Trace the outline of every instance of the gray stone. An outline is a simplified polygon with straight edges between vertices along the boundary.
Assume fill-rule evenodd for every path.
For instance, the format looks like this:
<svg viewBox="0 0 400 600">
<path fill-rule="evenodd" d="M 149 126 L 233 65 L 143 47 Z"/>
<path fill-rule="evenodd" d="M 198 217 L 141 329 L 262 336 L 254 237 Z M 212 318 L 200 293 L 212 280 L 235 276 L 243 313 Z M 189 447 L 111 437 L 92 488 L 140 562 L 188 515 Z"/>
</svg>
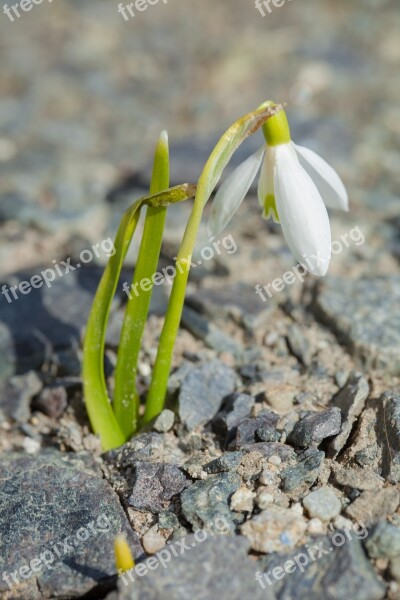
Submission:
<svg viewBox="0 0 400 600">
<path fill-rule="evenodd" d="M 175 416 L 174 412 L 168 409 L 164 409 L 158 416 L 155 421 L 153 427 L 157 432 L 163 433 L 168 432 L 172 428 L 174 424 Z"/>
<path fill-rule="evenodd" d="M 334 407 L 322 412 L 311 412 L 295 424 L 294 428 L 288 437 L 288 442 L 300 447 L 318 446 L 324 439 L 339 434 L 341 427 L 341 412 L 339 407 Z"/>
<path fill-rule="evenodd" d="M 229 501 L 231 496 L 240 486 L 240 477 L 233 473 L 223 473 L 219 474 L 211 475 L 205 480 L 195 482 L 181 494 L 182 513 L 195 530 L 200 529 L 210 529 L 218 518 L 224 518 L 233 531 L 236 523 L 238 523 L 242 520 L 242 516 L 232 513 L 229 508 Z"/>
<path fill-rule="evenodd" d="M 375 490 L 381 488 L 384 482 L 384 481 L 375 471 L 368 467 L 358 468 L 344 467 L 334 462 L 333 469 L 333 481 L 339 486 L 354 489 L 361 491 L 370 490 Z"/>
<path fill-rule="evenodd" d="M 52 418 L 57 418 L 62 415 L 66 408 L 68 403 L 67 392 L 64 386 L 60 385 L 53 385 L 44 389 L 34 401 L 32 404 L 32 409 L 38 410 Z"/>
<path fill-rule="evenodd" d="M 365 546 L 367 550 L 368 554 L 371 558 L 394 558 L 400 556 L 400 528 L 382 520 L 380 520 L 369 533 L 368 537 L 365 542 Z"/>
<path fill-rule="evenodd" d="M 289 467 L 282 472 L 281 475 L 283 486 L 283 491 L 288 492 L 296 491 L 300 495 L 304 493 L 314 484 L 318 477 L 321 468 L 325 453 L 311 448 L 304 451 L 296 457 L 298 462 L 296 466 Z"/>
<path fill-rule="evenodd" d="M 3 457 L 0 468 L 0 571 L 10 573 L 38 558 L 45 553 L 50 567 L 45 566 L 43 558 L 40 569 L 34 573 L 28 569 L 32 576 L 15 589 L 13 598 L 28 598 L 32 600 L 54 597 L 72 598 L 84 595 L 109 579 L 115 574 L 114 554 L 113 546 L 116 533 L 121 531 L 125 532 L 135 557 L 140 557 L 142 551 L 136 535 L 132 530 L 122 508 L 118 497 L 102 476 L 100 469 L 89 455 L 73 455 L 50 451 L 33 457 L 16 454 Z M 8 589 L 3 578 L 0 582 L 0 592 Z"/>
<path fill-rule="evenodd" d="M 311 518 L 316 517 L 323 521 L 329 521 L 335 518 L 341 511 L 342 505 L 338 497 L 331 487 L 325 486 L 315 491 L 312 492 L 303 499 L 303 505 Z"/>
<path fill-rule="evenodd" d="M 364 408 L 369 394 L 369 386 L 367 381 L 361 374 L 353 374 L 349 379 L 346 385 L 334 398 L 332 403 L 341 410 L 342 418 L 342 425 L 340 433 L 330 442 L 329 453 L 329 457 L 336 457 L 345 445 L 350 435 L 353 426 L 356 420 L 359 416 Z"/>
<path fill-rule="evenodd" d="M 400 495 L 398 490 L 393 487 L 389 487 L 378 490 L 368 491 L 362 492 L 345 510 L 346 514 L 353 519 L 363 523 L 368 526 L 385 517 L 395 513 L 400 503 Z"/>
<path fill-rule="evenodd" d="M 292 354 L 302 363 L 306 366 L 309 366 L 311 363 L 311 352 L 310 345 L 307 339 L 299 326 L 295 324 L 291 324 L 288 329 L 287 339 L 289 348 Z"/>
<path fill-rule="evenodd" d="M 379 399 L 379 409 L 377 419 L 378 424 L 377 431 L 378 442 L 382 451 L 381 464 L 383 477 L 392 483 L 396 483 L 400 482 L 400 395 L 392 392 L 385 392 Z"/>
<path fill-rule="evenodd" d="M 242 357 L 244 351 L 243 347 L 230 336 L 207 319 L 192 309 L 185 307 L 182 314 L 182 325 L 188 329 L 195 337 L 204 341 L 207 346 L 221 353 L 226 352 L 231 354 L 235 357 L 239 359 Z"/>
<path fill-rule="evenodd" d="M 129 575 L 124 575 L 128 585 L 120 581 L 119 586 L 120 591 L 119 600 L 185 600 L 242 600 L 247 597 L 256 600 L 274 600 L 274 594 L 268 590 L 263 590 L 256 581 L 254 576 L 255 564 L 247 555 L 249 545 L 247 539 L 241 536 L 232 537 L 224 535 L 218 535 L 210 536 L 200 543 L 195 536 L 191 535 L 184 539 L 186 551 L 177 548 L 178 557 L 170 553 L 171 558 L 163 569 L 160 564 L 155 570 L 146 569 L 144 575 L 139 577 L 133 574 L 134 582 L 130 582 Z"/>
<path fill-rule="evenodd" d="M 279 418 L 277 414 L 271 411 L 265 411 L 256 417 L 244 419 L 237 428 L 235 441 L 236 445 L 236 449 L 240 449 L 244 446 L 262 441 L 269 441 L 273 442 L 280 438 L 280 434 L 276 435 L 276 428 Z M 262 439 L 268 437 L 271 439 Z"/>
<path fill-rule="evenodd" d="M 394 374 L 400 374 L 400 316 L 398 308 L 400 303 L 400 278 L 397 274 L 392 276 L 381 276 L 358 279 L 342 279 L 331 277 L 324 282 L 322 289 L 315 301 L 315 308 L 317 316 L 325 323 L 329 325 L 333 330 L 364 363 L 367 368 L 383 368 Z"/>
<path fill-rule="evenodd" d="M 235 436 L 238 425 L 247 417 L 248 417 L 255 402 L 254 398 L 248 394 L 240 393 L 236 393 L 229 397 L 224 404 L 222 409 L 216 416 L 213 422 L 213 429 L 219 434 L 224 437 L 224 442 L 226 446 Z"/>
<path fill-rule="evenodd" d="M 176 465 L 170 464 L 139 462 L 134 463 L 134 482 L 131 495 L 129 497 L 128 504 L 137 510 L 156 513 L 166 509 L 173 497 L 179 494 L 190 485 L 190 481 Z"/>
<path fill-rule="evenodd" d="M 306 565 L 301 569 L 296 566 L 296 557 L 302 554 L 301 560 L 305 562 L 309 555 L 308 548 L 299 547 L 288 555 L 275 554 L 264 557 L 259 561 L 259 570 L 265 574 L 262 580 L 266 589 L 272 591 L 278 600 L 301 599 L 306 598 L 310 600 L 342 600 L 346 598 L 353 600 L 382 600 L 385 596 L 385 587 L 377 578 L 370 563 L 367 559 L 360 542 L 355 536 L 341 546 L 333 546 L 330 536 L 314 538 L 309 547 L 312 551 L 314 547 L 323 549 L 324 553 L 320 556 L 317 549 L 314 560 L 309 559 Z M 285 576 L 278 579 L 271 575 L 272 570 L 278 567 L 284 568 L 287 564 L 288 572 L 283 571 Z M 271 585 L 265 578 L 269 572 Z"/>
<path fill-rule="evenodd" d="M 204 471 L 211 474 L 226 472 L 235 471 L 239 465 L 244 453 L 240 451 L 235 451 L 233 452 L 228 452 L 204 465 L 203 466 Z"/>
<path fill-rule="evenodd" d="M 181 387 L 179 394 L 179 415 L 183 424 L 189 429 L 194 428 L 211 420 L 219 410 L 224 398 L 234 392 L 237 381 L 236 373 L 230 368 L 215 359 L 214 361 L 193 367 L 183 381 Z"/>
<path fill-rule="evenodd" d="M 37 395 L 41 390 L 43 385 L 37 374 L 33 370 L 24 375 L 14 376 L 0 390 L 0 415 L 12 419 L 18 423 L 24 423 L 28 421 L 31 415 L 30 405 L 33 397 Z"/>
</svg>

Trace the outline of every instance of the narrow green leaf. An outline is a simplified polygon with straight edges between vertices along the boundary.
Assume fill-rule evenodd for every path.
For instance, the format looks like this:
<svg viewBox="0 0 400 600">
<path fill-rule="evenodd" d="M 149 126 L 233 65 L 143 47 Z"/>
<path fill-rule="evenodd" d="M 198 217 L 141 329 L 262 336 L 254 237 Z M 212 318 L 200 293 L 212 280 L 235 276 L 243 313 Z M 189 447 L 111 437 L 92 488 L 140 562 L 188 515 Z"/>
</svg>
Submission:
<svg viewBox="0 0 400 600">
<path fill-rule="evenodd" d="M 84 342 L 83 367 L 84 397 L 90 421 L 94 432 L 100 435 L 104 451 L 125 443 L 126 439 L 119 426 L 109 401 L 104 372 L 104 350 L 106 329 L 112 301 L 118 282 L 123 262 L 138 222 L 141 207 L 145 205 L 156 207 L 166 207 L 174 203 L 194 197 L 196 186 L 189 184 L 183 184 L 157 194 L 137 200 L 123 215 L 114 244 L 115 252 L 110 258 L 99 284 L 88 320 Z"/>
<path fill-rule="evenodd" d="M 192 256 L 195 243 L 204 208 L 230 159 L 235 151 L 245 139 L 256 131 L 271 117 L 281 110 L 281 106 L 267 103 L 256 110 L 244 116 L 234 123 L 222 136 L 212 152 L 203 170 L 199 180 L 194 204 L 177 258 L 180 264 L 190 265 L 190 260 Z M 146 404 L 146 409 L 143 421 L 148 424 L 162 409 L 164 405 L 168 381 L 176 338 L 182 314 L 189 271 L 188 268 L 177 272 L 173 285 L 159 345 L 158 351 Z"/>
</svg>

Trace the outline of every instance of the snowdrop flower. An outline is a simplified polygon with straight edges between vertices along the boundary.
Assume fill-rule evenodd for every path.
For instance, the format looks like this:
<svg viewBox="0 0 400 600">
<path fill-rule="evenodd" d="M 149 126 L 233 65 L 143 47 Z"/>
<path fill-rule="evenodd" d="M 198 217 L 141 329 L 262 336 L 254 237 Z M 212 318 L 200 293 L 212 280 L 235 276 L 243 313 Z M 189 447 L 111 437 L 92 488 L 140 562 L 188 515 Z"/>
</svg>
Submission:
<svg viewBox="0 0 400 600">
<path fill-rule="evenodd" d="M 246 160 L 227 177 L 214 198 L 208 228 L 210 236 L 217 236 L 226 226 L 240 206 L 260 168 L 261 172 L 258 185 L 258 198 L 263 211 L 263 217 L 267 219 L 272 217 L 275 222 L 280 222 L 284 236 L 295 258 L 315 275 L 323 276 L 327 272 L 331 256 L 331 235 L 329 219 L 326 207 L 348 210 L 348 196 L 340 177 L 328 163 L 312 150 L 294 144 L 291 140 L 289 127 L 284 110 L 279 110 L 276 114 L 268 119 L 262 128 L 266 143 L 260 150 Z"/>
</svg>

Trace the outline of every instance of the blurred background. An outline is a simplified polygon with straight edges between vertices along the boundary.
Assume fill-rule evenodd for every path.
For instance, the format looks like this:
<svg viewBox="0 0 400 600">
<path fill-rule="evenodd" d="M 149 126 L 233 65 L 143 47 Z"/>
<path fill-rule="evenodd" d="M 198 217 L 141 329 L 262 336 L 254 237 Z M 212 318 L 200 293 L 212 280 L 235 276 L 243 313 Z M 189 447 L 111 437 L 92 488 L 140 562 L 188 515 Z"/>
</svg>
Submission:
<svg viewBox="0 0 400 600">
<path fill-rule="evenodd" d="M 331 272 L 356 277 L 369 272 L 386 273 L 398 269 L 399 239 L 399 170 L 398 137 L 400 132 L 399 81 L 399 9 L 397 0 L 287 0 L 280 6 L 263 7 L 264 17 L 251 0 L 161 0 L 130 17 L 126 21 L 115 0 L 45 0 L 12 20 L 2 11 L 0 19 L 0 279 L 9 286 L 114 234 L 123 210 L 147 189 L 154 145 L 161 129 L 168 129 L 172 156 L 172 183 L 197 180 L 206 159 L 220 135 L 237 118 L 268 99 L 286 103 L 294 140 L 320 152 L 340 173 L 348 188 L 352 209 L 350 213 L 333 217 L 334 236 L 360 225 L 369 243 L 334 258 Z M 4 377 L 15 369 L 15 348 L 18 348 L 17 371 L 41 365 L 48 344 L 59 345 L 80 335 L 104 259 L 100 258 L 88 269 L 89 275 L 74 274 L 57 281 L 51 289 L 35 290 L 11 304 L 0 296 L 0 344 Z M 239 244 L 238 256 L 224 258 L 193 273 L 195 284 L 217 288 L 223 275 L 250 284 L 267 282 L 294 264 L 278 227 L 261 221 L 255 196 L 244 203 L 230 231 Z M 163 257 L 174 257 L 190 208 L 188 204 L 170 211 Z M 263 141 L 259 133 L 244 144 L 235 160 L 244 158 Z"/>
</svg>

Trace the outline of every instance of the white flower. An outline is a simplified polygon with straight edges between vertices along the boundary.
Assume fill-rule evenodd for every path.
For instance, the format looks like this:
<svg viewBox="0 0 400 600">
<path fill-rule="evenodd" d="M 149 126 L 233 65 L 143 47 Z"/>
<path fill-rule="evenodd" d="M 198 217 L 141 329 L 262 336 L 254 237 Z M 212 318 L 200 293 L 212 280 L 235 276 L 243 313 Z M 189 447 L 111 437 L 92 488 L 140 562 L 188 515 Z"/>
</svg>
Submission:
<svg viewBox="0 0 400 600">
<path fill-rule="evenodd" d="M 325 275 L 328 269 L 331 255 L 331 234 L 328 214 L 325 206 L 348 211 L 348 196 L 340 177 L 329 164 L 312 150 L 296 145 L 291 141 L 285 113 L 281 111 L 265 123 L 264 130 L 267 144 L 245 161 L 228 176 L 218 191 L 213 202 L 208 228 L 210 235 L 217 236 L 226 226 L 240 206 L 261 166 L 261 171 L 258 187 L 259 204 L 263 207 L 263 216 L 281 223 L 283 233 L 288 245 L 296 259 L 315 275 Z"/>
</svg>

